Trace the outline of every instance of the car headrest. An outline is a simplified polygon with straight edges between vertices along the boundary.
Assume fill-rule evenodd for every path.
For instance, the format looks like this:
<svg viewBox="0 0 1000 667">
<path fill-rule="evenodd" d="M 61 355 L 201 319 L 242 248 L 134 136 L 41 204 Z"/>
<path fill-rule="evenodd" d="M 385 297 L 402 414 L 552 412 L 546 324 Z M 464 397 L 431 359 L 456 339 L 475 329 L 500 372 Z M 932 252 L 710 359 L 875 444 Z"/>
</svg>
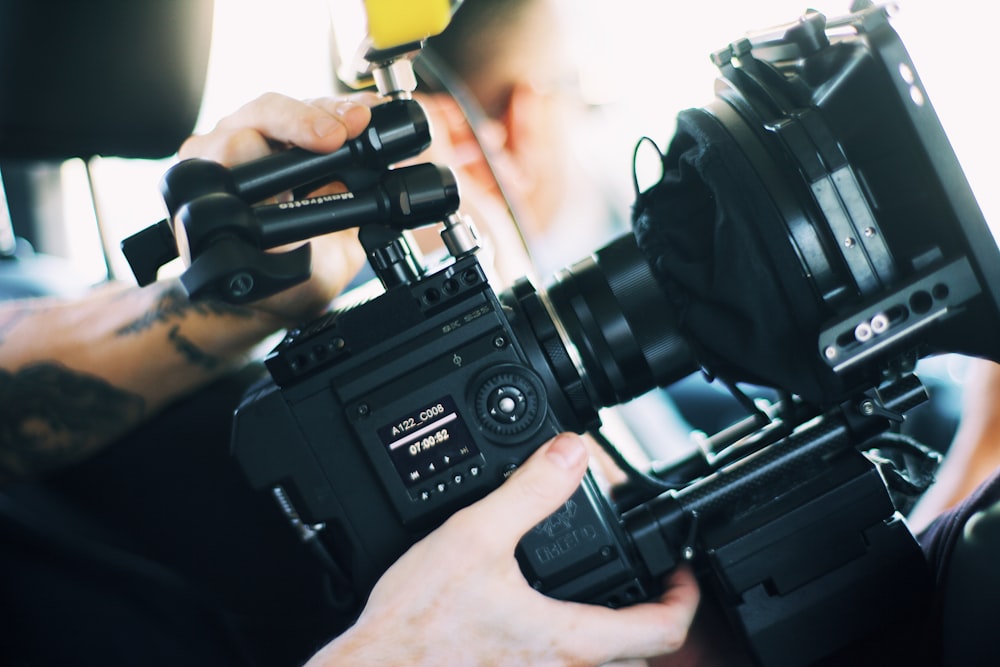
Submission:
<svg viewBox="0 0 1000 667">
<path fill-rule="evenodd" d="M 101 155 L 136 158 L 160 158 L 172 155 L 193 129 L 202 98 L 210 46 L 214 1 L 208 0 L 91 0 L 84 2 L 0 2 L 0 158 L 55 159 Z"/>
</svg>

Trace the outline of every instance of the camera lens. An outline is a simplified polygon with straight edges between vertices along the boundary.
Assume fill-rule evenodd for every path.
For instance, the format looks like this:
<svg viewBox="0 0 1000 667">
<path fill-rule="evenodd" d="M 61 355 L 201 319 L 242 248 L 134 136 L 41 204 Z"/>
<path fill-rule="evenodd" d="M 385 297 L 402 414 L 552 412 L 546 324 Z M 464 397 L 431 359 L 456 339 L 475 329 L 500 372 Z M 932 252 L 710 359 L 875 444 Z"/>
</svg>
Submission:
<svg viewBox="0 0 1000 667">
<path fill-rule="evenodd" d="M 557 385 L 575 419 L 564 425 L 586 424 L 595 417 L 597 409 L 625 402 L 658 386 L 666 386 L 684 377 L 697 369 L 691 349 L 679 332 L 676 311 L 658 284 L 631 234 L 625 234 L 594 253 L 557 273 L 545 292 L 539 292 L 523 281 L 500 297 L 513 311 L 512 321 L 522 340 L 529 338 L 528 354 L 534 349 L 540 361 L 534 364 L 536 371 L 543 373 L 540 365 L 551 371 L 551 384 Z"/>
</svg>

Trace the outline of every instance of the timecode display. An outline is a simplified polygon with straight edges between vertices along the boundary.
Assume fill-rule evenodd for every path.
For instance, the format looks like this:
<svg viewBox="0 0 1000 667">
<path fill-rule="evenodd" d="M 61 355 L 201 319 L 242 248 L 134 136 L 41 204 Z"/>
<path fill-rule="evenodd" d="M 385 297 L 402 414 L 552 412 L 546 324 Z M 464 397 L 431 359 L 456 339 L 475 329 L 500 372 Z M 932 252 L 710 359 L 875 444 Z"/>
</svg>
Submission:
<svg viewBox="0 0 1000 667">
<path fill-rule="evenodd" d="M 418 456 L 420 453 L 431 450 L 436 445 L 447 441 L 450 436 L 448 429 L 446 428 L 437 431 L 431 435 L 422 438 L 417 442 L 415 442 L 409 446 L 409 452 L 411 456 Z"/>
<path fill-rule="evenodd" d="M 446 396 L 425 406 L 402 418 L 381 428 L 377 431 L 404 483 L 408 486 L 419 484 L 461 462 L 477 455 L 479 451 L 473 442 L 467 427 L 457 411 L 452 399 Z"/>
</svg>

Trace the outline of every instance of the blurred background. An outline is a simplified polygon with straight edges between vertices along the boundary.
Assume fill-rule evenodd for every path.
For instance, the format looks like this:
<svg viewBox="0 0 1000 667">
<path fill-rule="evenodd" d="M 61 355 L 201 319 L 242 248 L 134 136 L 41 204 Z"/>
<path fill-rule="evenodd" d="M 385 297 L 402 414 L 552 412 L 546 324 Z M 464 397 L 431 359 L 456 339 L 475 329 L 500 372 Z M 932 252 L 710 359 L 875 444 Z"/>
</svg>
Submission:
<svg viewBox="0 0 1000 667">
<path fill-rule="evenodd" d="M 551 31 L 567 41 L 577 72 L 575 84 L 585 111 L 572 117 L 572 149 L 579 161 L 618 195 L 624 216 L 631 201 L 633 149 L 639 137 L 648 136 L 664 147 L 672 134 L 674 115 L 682 108 L 702 105 L 711 99 L 716 72 L 708 55 L 747 33 L 794 20 L 809 6 L 832 17 L 848 11 L 848 1 L 769 0 L 755 4 L 737 0 L 708 0 L 696 3 L 665 3 L 660 0 L 561 0 L 562 15 Z M 263 92 L 275 91 L 301 98 L 321 96 L 333 91 L 331 21 L 341 35 L 364 29 L 360 0 L 216 0 L 213 42 L 204 99 L 197 131 L 209 131 L 221 117 Z M 994 3 L 954 0 L 947 5 L 929 0 L 900 0 L 894 23 L 910 53 L 994 232 L 1000 225 L 1000 195 L 991 182 L 1000 139 L 991 127 L 993 43 L 1000 7 Z M 98 205 L 111 251 L 110 263 L 118 278 L 133 279 L 117 247 L 118 241 L 164 216 L 156 184 L 173 160 L 147 161 L 97 158 L 91 166 Z M 94 283 L 104 278 L 106 269 L 88 197 L 86 169 L 77 160 L 65 164 L 65 236 L 46 245 L 48 251 L 67 256 L 82 275 Z"/>
</svg>

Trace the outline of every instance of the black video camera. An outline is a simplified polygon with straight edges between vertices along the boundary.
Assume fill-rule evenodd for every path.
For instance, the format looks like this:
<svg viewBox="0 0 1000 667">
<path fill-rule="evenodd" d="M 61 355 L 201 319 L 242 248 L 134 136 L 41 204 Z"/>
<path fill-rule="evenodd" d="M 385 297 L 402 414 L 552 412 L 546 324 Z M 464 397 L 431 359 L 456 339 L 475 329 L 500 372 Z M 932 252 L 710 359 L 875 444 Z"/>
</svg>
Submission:
<svg viewBox="0 0 1000 667">
<path fill-rule="evenodd" d="M 450 171 L 431 166 L 387 168 L 427 146 L 426 121 L 413 101 L 395 100 L 375 110 L 370 131 L 331 158 L 294 151 L 230 171 L 205 163 L 180 164 L 165 180 L 171 218 L 124 242 L 132 265 L 148 281 L 179 239 L 192 263 L 182 278 L 190 294 L 246 303 L 307 277 L 309 252 L 263 253 L 264 248 L 355 225 L 384 292 L 289 332 L 265 361 L 271 377 L 247 393 L 235 416 L 232 452 L 254 487 L 271 490 L 294 525 L 323 558 L 338 585 L 360 605 L 380 575 L 411 545 L 456 510 L 493 490 L 542 443 L 560 431 L 596 432 L 599 412 L 699 371 L 726 384 L 751 383 L 777 388 L 783 399 L 766 411 L 748 402 L 748 419 L 708 438 L 707 448 L 665 469 L 635 475 L 628 491 L 606 496 L 589 476 L 565 507 L 522 539 L 517 554 L 528 581 L 549 596 L 613 606 L 629 605 L 657 594 L 663 575 L 690 560 L 762 665 L 802 665 L 830 655 L 921 603 L 929 585 L 923 554 L 898 512 L 901 495 L 919 493 L 912 471 L 932 470 L 938 458 L 912 442 L 890 436 L 907 411 L 927 398 L 913 367 L 926 354 L 955 352 L 1000 360 L 1000 254 L 911 63 L 883 7 L 869 7 L 833 21 L 811 11 L 795 22 L 736 42 L 712 56 L 721 71 L 714 102 L 680 114 L 677 135 L 663 157 L 664 177 L 636 201 L 633 231 L 556 275 L 544 291 L 523 280 L 497 295 L 456 212 L 459 200 Z M 429 270 L 414 254 L 404 229 L 443 221 L 451 260 Z M 268 194 L 325 180 L 346 180 L 352 191 L 339 197 L 251 207 Z"/>
</svg>

